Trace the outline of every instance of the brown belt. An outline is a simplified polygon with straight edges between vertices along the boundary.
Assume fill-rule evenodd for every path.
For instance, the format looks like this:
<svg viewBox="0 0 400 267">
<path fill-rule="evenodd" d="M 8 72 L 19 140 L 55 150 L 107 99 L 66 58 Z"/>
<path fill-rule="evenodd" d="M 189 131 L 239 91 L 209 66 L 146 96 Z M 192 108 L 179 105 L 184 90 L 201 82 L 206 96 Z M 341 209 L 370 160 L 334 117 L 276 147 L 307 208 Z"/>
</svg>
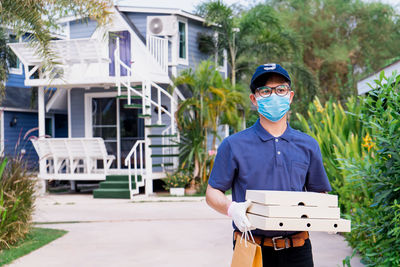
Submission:
<svg viewBox="0 0 400 267">
<path fill-rule="evenodd" d="M 274 247 L 275 250 L 281 250 L 286 248 L 295 247 L 299 247 L 303 246 L 305 242 L 309 237 L 308 231 L 304 231 L 287 237 L 280 236 L 274 237 L 264 237 L 264 239 L 263 244 L 261 244 L 263 237 L 259 236 L 253 236 L 256 244 L 266 246 L 270 247 Z M 235 231 L 234 238 L 234 240 L 240 239 L 242 234 L 241 232 Z"/>
</svg>

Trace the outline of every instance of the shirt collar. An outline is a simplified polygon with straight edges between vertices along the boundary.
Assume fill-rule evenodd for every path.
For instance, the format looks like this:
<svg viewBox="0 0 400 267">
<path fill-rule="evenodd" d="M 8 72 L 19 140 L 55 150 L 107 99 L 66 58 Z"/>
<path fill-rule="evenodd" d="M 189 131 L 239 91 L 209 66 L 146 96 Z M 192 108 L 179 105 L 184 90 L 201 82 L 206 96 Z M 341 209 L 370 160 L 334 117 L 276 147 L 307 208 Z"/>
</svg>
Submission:
<svg viewBox="0 0 400 267">
<path fill-rule="evenodd" d="M 263 128 L 260 122 L 260 119 L 258 119 L 254 125 L 254 128 L 256 133 L 262 141 L 268 141 L 274 138 L 276 138 Z M 288 122 L 287 124 L 287 128 L 284 133 L 280 136 L 277 138 L 281 138 L 289 142 L 292 138 L 293 129 L 290 126 Z"/>
</svg>

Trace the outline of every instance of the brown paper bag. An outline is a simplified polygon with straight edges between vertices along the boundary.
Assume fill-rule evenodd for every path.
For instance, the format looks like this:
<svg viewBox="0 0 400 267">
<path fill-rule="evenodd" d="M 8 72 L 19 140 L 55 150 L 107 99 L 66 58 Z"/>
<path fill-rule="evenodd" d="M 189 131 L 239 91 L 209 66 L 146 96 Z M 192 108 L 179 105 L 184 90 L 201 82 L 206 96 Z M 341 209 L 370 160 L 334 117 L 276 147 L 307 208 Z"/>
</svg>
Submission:
<svg viewBox="0 0 400 267">
<path fill-rule="evenodd" d="M 250 241 L 246 241 L 245 239 L 237 239 L 236 241 L 235 248 L 233 254 L 231 267 L 261 267 L 263 266 L 262 261 L 262 256 L 261 247 L 257 244 L 254 243 Z"/>
</svg>

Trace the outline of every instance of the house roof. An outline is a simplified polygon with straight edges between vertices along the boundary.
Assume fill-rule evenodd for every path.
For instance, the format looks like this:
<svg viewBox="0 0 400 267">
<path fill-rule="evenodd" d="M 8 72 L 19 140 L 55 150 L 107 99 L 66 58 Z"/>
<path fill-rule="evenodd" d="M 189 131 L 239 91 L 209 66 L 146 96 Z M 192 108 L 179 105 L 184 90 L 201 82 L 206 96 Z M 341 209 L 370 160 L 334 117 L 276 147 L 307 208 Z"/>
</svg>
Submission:
<svg viewBox="0 0 400 267">
<path fill-rule="evenodd" d="M 157 13 L 166 14 L 177 15 L 191 19 L 201 22 L 205 22 L 205 19 L 201 17 L 186 11 L 177 8 L 173 8 L 147 7 L 124 6 L 120 5 L 122 6 L 118 6 L 118 9 L 123 12 L 128 12 L 149 13 Z"/>
<path fill-rule="evenodd" d="M 385 74 L 385 76 L 390 76 L 395 70 L 399 75 L 400 73 L 400 60 L 380 69 L 374 73 L 362 79 L 357 82 L 357 90 L 359 95 L 364 94 L 374 89 L 369 86 L 374 84 L 374 80 L 379 79 L 379 75 L 383 70 Z M 385 81 L 382 82 L 385 83 Z"/>
<path fill-rule="evenodd" d="M 166 14 L 177 15 L 195 20 L 201 22 L 205 23 L 205 19 L 201 17 L 186 11 L 177 8 L 173 8 L 151 7 L 140 7 L 130 6 L 116 5 L 115 8 L 121 12 L 128 12 L 149 13 L 155 13 Z M 69 17 L 65 17 L 58 20 L 59 23 L 63 23 L 80 19 L 84 18 L 80 16 L 67 16 Z"/>
</svg>

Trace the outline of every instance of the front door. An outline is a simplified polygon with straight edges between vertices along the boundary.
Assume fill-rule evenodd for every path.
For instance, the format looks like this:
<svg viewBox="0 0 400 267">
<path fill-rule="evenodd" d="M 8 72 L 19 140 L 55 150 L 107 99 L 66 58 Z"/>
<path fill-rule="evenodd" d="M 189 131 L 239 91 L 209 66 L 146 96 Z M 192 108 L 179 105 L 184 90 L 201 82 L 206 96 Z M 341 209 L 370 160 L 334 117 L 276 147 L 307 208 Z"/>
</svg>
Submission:
<svg viewBox="0 0 400 267">
<path fill-rule="evenodd" d="M 121 168 L 128 168 L 125 165 L 125 159 L 126 157 L 137 140 L 144 140 L 144 120 L 137 117 L 140 112 L 141 114 L 141 109 L 128 109 L 124 108 L 124 105 L 127 104 L 127 100 L 123 99 L 120 99 L 120 137 L 121 159 Z M 132 104 L 140 104 L 140 100 L 132 100 Z M 131 161 L 133 165 L 133 157 Z"/>
<path fill-rule="evenodd" d="M 107 151 L 109 155 L 114 155 L 118 160 L 117 142 L 118 144 L 117 135 L 117 104 L 115 96 L 114 98 L 92 98 L 92 131 L 93 137 L 99 137 L 103 138 L 106 146 Z M 118 165 L 118 161 L 114 161 L 111 168 L 116 168 Z"/>
<path fill-rule="evenodd" d="M 100 137 L 104 139 L 108 154 L 113 155 L 117 158 L 113 163 L 112 168 L 126 168 L 124 162 L 126 157 L 137 140 L 144 140 L 144 124 L 143 119 L 138 119 L 138 113 L 140 113 L 140 109 L 129 109 L 123 108 L 127 101 L 124 99 L 118 99 L 114 97 L 107 97 L 105 98 L 92 98 L 92 129 L 93 137 Z"/>
</svg>

